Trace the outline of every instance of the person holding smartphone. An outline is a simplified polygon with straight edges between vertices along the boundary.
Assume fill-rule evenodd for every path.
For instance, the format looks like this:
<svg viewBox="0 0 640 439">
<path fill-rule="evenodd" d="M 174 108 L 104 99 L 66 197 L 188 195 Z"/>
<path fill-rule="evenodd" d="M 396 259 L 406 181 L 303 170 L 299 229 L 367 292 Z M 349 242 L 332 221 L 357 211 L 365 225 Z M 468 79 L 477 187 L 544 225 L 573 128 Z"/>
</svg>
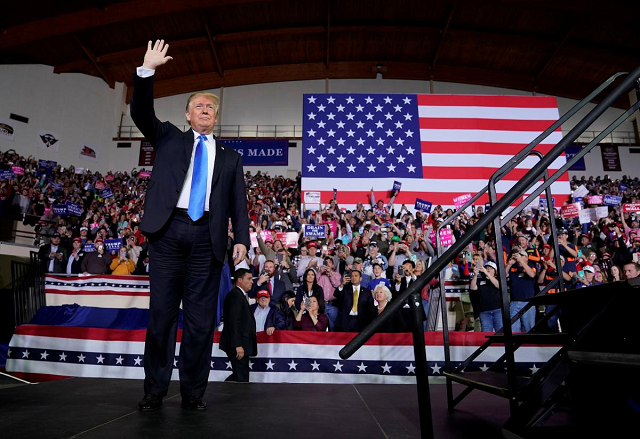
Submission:
<svg viewBox="0 0 640 439">
<path fill-rule="evenodd" d="M 313 296 L 305 297 L 300 306 L 300 313 L 299 311 L 293 323 L 293 329 L 305 331 L 326 331 L 328 327 L 329 321 L 328 317 L 324 313 L 324 308 L 323 303 L 319 302 L 317 297 Z"/>
<path fill-rule="evenodd" d="M 128 275 L 132 274 L 135 270 L 135 264 L 132 259 L 128 257 L 127 247 L 122 246 L 118 251 L 117 257 L 113 259 L 110 265 L 111 270 L 113 275 Z"/>
</svg>

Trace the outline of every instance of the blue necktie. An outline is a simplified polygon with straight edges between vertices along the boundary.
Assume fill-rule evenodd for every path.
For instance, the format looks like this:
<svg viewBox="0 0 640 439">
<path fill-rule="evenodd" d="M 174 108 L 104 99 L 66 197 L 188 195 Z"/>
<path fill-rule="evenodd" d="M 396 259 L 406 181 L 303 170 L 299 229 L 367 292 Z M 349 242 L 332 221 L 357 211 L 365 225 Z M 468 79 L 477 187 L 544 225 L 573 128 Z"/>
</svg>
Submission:
<svg viewBox="0 0 640 439">
<path fill-rule="evenodd" d="M 206 135 L 200 135 L 198 144 L 196 148 L 193 167 L 191 188 L 188 211 L 190 217 L 194 222 L 202 217 L 204 213 L 205 199 L 207 186 L 208 164 L 208 156 L 205 143 Z"/>
</svg>

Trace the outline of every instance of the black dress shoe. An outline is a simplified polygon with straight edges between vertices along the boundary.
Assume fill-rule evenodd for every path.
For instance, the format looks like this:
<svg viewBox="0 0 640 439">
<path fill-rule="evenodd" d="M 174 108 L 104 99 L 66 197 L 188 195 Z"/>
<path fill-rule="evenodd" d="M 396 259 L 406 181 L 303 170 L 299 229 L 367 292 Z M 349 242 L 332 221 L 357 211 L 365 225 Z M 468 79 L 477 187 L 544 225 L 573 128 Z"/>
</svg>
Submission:
<svg viewBox="0 0 640 439">
<path fill-rule="evenodd" d="M 205 402 L 202 401 L 201 398 L 195 397 L 190 397 L 192 398 L 182 400 L 182 407 L 183 409 L 192 410 L 202 411 L 206 410 L 206 406 Z"/>
<path fill-rule="evenodd" d="M 141 411 L 151 411 L 156 410 L 160 408 L 162 404 L 162 397 L 154 394 L 145 394 L 144 398 L 139 402 L 138 406 Z"/>
</svg>

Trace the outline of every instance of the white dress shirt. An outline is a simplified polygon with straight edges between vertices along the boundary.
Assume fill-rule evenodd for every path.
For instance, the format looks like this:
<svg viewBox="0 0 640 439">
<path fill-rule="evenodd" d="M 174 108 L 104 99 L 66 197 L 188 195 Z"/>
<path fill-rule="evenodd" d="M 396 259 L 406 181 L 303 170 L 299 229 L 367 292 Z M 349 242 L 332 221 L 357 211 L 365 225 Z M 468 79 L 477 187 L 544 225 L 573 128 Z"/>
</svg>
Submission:
<svg viewBox="0 0 640 439">
<path fill-rule="evenodd" d="M 188 209 L 193 172 L 193 165 L 200 134 L 192 130 L 194 137 L 194 142 L 188 170 L 180 194 L 176 207 L 184 209 Z M 204 210 L 209 212 L 209 202 L 214 166 L 216 155 L 216 150 L 215 139 L 212 134 L 208 134 L 205 143 L 207 150 L 207 189 Z M 137 67 L 137 75 L 142 78 L 146 78 L 154 75 L 155 70 Z"/>
</svg>

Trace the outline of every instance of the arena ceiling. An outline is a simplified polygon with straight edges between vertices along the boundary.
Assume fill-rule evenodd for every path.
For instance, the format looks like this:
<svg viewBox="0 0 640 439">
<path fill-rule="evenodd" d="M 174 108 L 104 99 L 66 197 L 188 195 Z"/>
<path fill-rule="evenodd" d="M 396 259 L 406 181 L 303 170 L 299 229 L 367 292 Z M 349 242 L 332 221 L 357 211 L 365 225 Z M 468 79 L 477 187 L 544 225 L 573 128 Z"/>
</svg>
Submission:
<svg viewBox="0 0 640 439">
<path fill-rule="evenodd" d="M 502 87 L 580 99 L 614 72 L 631 70 L 640 63 L 640 40 L 637 33 L 640 5 L 639 1 L 513 0 L 209 0 L 67 0 L 61 1 L 4 2 L 0 18 L 0 64 L 36 63 L 53 66 L 56 73 L 82 73 L 99 77 L 113 88 L 115 82 L 124 82 L 131 89 L 133 71 L 140 65 L 148 39 L 162 38 L 169 42 L 173 61 L 158 72 L 155 89 L 157 98 L 197 90 L 268 82 L 334 78 L 375 78 L 378 72 L 388 79 L 434 80 Z M 623 99 L 617 105 L 627 106 Z"/>
</svg>

